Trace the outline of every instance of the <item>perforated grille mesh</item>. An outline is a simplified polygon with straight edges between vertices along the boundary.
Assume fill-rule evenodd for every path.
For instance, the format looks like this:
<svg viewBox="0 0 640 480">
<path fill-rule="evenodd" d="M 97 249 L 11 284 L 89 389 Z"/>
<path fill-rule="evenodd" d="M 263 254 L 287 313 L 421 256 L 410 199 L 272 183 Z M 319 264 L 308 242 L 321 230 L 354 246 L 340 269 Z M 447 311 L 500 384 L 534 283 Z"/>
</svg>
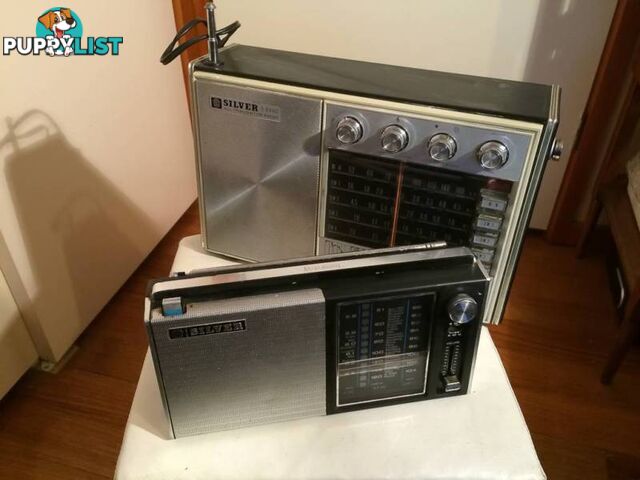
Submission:
<svg viewBox="0 0 640 480">
<path fill-rule="evenodd" d="M 323 293 L 318 289 L 245 297 L 200 303 L 189 307 L 185 315 L 166 319 L 156 314 L 151 323 L 170 416 L 176 437 L 324 414 L 326 409 L 325 386 L 325 310 Z M 239 320 L 246 321 L 246 330 L 170 339 L 169 330 Z"/>
</svg>

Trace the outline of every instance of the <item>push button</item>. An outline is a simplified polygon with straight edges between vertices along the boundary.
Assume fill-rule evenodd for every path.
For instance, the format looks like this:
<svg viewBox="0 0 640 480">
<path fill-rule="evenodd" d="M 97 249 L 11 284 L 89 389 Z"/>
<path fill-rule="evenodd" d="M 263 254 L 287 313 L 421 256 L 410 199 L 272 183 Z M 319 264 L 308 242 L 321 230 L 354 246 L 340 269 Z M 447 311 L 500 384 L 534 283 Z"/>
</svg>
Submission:
<svg viewBox="0 0 640 480">
<path fill-rule="evenodd" d="M 491 190 L 485 189 L 481 189 L 481 198 L 480 207 L 483 209 L 499 212 L 505 212 L 507 208 L 508 204 L 508 197 L 497 192 Z"/>
</svg>

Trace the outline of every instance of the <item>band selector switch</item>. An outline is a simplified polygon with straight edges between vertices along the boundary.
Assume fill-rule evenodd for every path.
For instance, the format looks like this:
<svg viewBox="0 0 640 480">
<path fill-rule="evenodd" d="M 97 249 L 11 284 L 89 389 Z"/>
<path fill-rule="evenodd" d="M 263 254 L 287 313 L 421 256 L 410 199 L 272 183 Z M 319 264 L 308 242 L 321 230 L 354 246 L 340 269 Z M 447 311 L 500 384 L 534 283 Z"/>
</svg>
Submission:
<svg viewBox="0 0 640 480">
<path fill-rule="evenodd" d="M 462 348 L 460 340 L 451 341 L 446 342 L 441 369 L 441 375 L 445 393 L 455 392 L 461 389 L 462 385 L 460 380 L 461 360 Z M 451 336 L 451 332 L 449 332 L 449 336 Z"/>
<path fill-rule="evenodd" d="M 447 393 L 458 391 L 461 389 L 461 383 L 457 376 L 453 375 L 443 377 L 444 387 L 444 391 Z"/>
</svg>

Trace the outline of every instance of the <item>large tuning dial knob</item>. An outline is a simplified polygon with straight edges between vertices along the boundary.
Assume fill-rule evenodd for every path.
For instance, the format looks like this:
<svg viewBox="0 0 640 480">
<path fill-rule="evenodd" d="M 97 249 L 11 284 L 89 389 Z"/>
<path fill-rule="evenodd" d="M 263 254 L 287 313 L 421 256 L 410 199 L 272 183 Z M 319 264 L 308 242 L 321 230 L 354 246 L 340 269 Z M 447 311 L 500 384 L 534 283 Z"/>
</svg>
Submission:
<svg viewBox="0 0 640 480">
<path fill-rule="evenodd" d="M 476 318 L 478 311 L 478 305 L 475 299 L 466 294 L 458 294 L 450 300 L 447 309 L 449 317 L 454 325 L 458 326 L 466 324 L 472 321 Z"/>
<path fill-rule="evenodd" d="M 483 168 L 490 170 L 501 168 L 507 162 L 509 155 L 509 150 L 505 145 L 497 141 L 489 141 L 480 146 L 477 152 L 477 158 Z"/>
<path fill-rule="evenodd" d="M 398 125 L 390 125 L 384 129 L 381 135 L 381 145 L 384 150 L 391 153 L 396 153 L 401 151 L 407 146 L 409 139 L 409 135 L 405 129 Z"/>
<path fill-rule="evenodd" d="M 353 144 L 357 142 L 362 138 L 363 130 L 361 123 L 353 117 L 347 116 L 340 120 L 337 126 L 336 132 L 336 136 L 339 141 L 344 144 Z"/>
<path fill-rule="evenodd" d="M 430 157 L 434 160 L 442 162 L 449 160 L 455 155 L 457 148 L 457 144 L 453 137 L 447 134 L 441 133 L 442 134 L 437 134 L 431 137 L 428 144 L 428 152 Z"/>
</svg>

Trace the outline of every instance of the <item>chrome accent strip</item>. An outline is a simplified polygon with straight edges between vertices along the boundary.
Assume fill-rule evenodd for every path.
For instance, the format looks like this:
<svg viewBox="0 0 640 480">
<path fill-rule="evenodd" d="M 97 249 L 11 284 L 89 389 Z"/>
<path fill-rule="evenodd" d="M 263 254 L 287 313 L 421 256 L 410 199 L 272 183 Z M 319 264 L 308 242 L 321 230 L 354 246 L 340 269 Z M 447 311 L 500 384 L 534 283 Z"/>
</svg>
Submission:
<svg viewBox="0 0 640 480">
<path fill-rule="evenodd" d="M 261 269 L 290 266 L 297 266 L 305 264 L 314 264 L 324 262 L 335 259 L 338 260 L 346 260 L 354 258 L 363 258 L 383 255 L 416 252 L 420 252 L 433 249 L 446 248 L 447 244 L 443 241 L 439 241 L 420 244 L 384 248 L 375 250 L 362 248 L 361 250 L 322 255 L 318 255 L 288 259 L 277 260 L 266 262 L 254 262 L 249 265 L 233 265 L 218 267 L 212 267 L 192 270 L 188 273 L 195 274 L 205 274 L 209 272 L 219 274 L 240 271 L 244 271 L 250 269 Z"/>
<path fill-rule="evenodd" d="M 196 79 L 194 74 L 195 68 L 195 64 L 208 57 L 205 55 L 194 60 L 189 63 L 189 84 L 191 119 L 193 135 L 196 173 L 196 178 L 198 193 L 198 200 L 200 224 L 202 232 L 207 232 L 206 219 L 203 202 L 203 190 L 201 169 L 200 133 L 199 128 L 197 104 L 195 100 L 196 96 Z M 201 243 L 203 248 L 207 251 L 207 235 L 201 235 Z"/>
</svg>

